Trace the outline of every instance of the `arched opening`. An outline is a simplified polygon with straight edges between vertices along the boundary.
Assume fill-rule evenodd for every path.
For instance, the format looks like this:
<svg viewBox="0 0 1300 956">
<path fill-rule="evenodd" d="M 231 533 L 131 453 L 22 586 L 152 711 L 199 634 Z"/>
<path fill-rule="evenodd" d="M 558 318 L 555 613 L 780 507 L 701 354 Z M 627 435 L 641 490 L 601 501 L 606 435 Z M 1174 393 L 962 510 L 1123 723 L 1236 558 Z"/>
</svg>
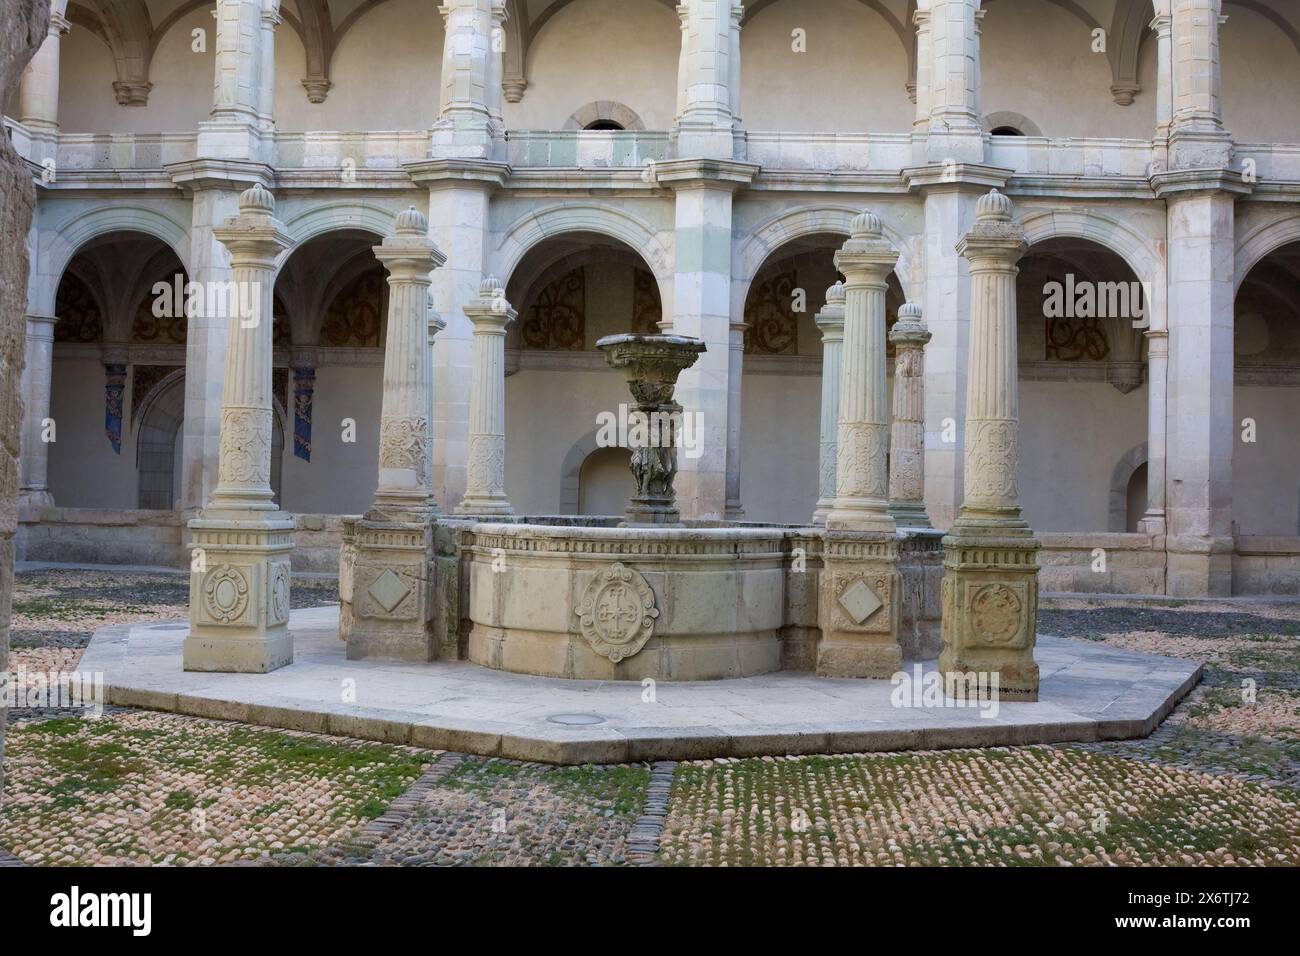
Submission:
<svg viewBox="0 0 1300 956">
<path fill-rule="evenodd" d="M 1026 134 L 1014 126 L 1000 126 L 991 130 L 991 135 L 998 136 L 1009 136 L 1022 137 Z"/>
<path fill-rule="evenodd" d="M 1296 536 L 1300 520 L 1295 489 L 1300 479 L 1300 442 L 1295 441 L 1296 422 L 1300 417 L 1300 241 L 1275 250 L 1255 265 L 1240 284 L 1234 306 L 1234 426 L 1238 431 L 1233 444 L 1233 516 L 1238 534 Z"/>
<path fill-rule="evenodd" d="M 743 315 L 746 325 L 742 384 L 740 490 L 746 520 L 792 523 L 806 522 L 815 508 L 818 495 L 822 341 L 814 316 L 824 308 L 826 290 L 840 278 L 834 266 L 834 253 L 844 245 L 848 235 L 827 232 L 808 235 L 785 243 L 772 252 L 755 274 L 746 295 Z M 896 275 L 890 274 L 886 299 L 887 324 L 892 326 L 906 297 Z"/>
<path fill-rule="evenodd" d="M 596 120 L 586 125 L 583 130 L 590 131 L 621 131 L 625 128 L 620 124 L 612 120 Z"/>
<path fill-rule="evenodd" d="M 1059 237 L 1036 243 L 1020 261 L 1017 292 L 1021 435 L 1019 490 L 1025 517 L 1036 530 L 1052 532 L 1122 531 L 1126 524 L 1127 471 L 1115 489 L 1114 462 L 1147 440 L 1148 405 L 1142 331 L 1146 322 L 1145 293 L 1134 272 L 1119 255 L 1091 240 Z"/>
<path fill-rule="evenodd" d="M 1138 531 L 1138 526 L 1146 512 L 1148 500 L 1148 464 L 1144 462 L 1135 469 L 1128 483 L 1126 493 L 1126 512 L 1125 531 L 1132 533 Z"/>
<path fill-rule="evenodd" d="M 172 247 L 154 236 L 132 230 L 103 234 L 81 245 L 69 261 L 56 289 L 50 416 L 56 423 L 56 440 L 48 445 L 48 479 L 51 495 L 63 507 L 131 510 L 139 506 L 141 495 L 137 467 L 136 435 L 130 425 L 147 391 L 161 379 L 185 366 L 187 275 Z"/>
<path fill-rule="evenodd" d="M 296 513 L 350 514 L 363 512 L 372 502 L 377 480 L 378 437 L 383 387 L 383 351 L 387 329 L 388 275 L 372 252 L 382 237 L 364 230 L 342 229 L 317 236 L 298 246 L 282 265 L 274 286 L 277 315 L 293 335 L 277 353 L 274 381 L 277 402 L 293 417 L 284 426 L 294 437 L 288 455 L 283 452 L 283 436 L 274 458 L 284 470 L 284 509 Z"/>
<path fill-rule="evenodd" d="M 594 343 L 606 335 L 628 332 L 658 332 L 664 314 L 658 284 L 647 263 L 635 250 L 620 241 L 593 232 L 571 232 L 549 238 L 527 250 L 506 283 L 506 297 L 519 314 L 506 333 L 506 492 L 518 513 L 552 514 L 581 505 L 581 475 L 577 498 L 566 487 L 565 454 L 612 415 L 614 422 L 630 400 L 623 377 L 609 368 Z M 612 513 L 621 515 L 626 500 Z"/>
<path fill-rule="evenodd" d="M 617 447 L 596 448 L 583 462 L 579 474 L 579 513 L 585 515 L 622 515 L 627 506 L 628 500 L 635 492 L 635 481 L 630 471 L 631 455 L 627 448 Z"/>
</svg>

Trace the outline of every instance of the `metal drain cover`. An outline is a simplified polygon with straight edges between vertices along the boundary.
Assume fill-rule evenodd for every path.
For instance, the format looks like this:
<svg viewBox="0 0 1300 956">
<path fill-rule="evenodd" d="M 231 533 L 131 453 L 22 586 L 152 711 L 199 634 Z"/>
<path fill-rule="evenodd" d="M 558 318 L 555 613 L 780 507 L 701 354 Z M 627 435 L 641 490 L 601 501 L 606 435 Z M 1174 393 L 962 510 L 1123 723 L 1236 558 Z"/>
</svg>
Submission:
<svg viewBox="0 0 1300 956">
<path fill-rule="evenodd" d="M 570 714 L 557 714 L 551 715 L 546 718 L 549 722 L 564 725 L 591 725 L 605 723 L 605 718 L 594 714 L 572 713 Z"/>
</svg>

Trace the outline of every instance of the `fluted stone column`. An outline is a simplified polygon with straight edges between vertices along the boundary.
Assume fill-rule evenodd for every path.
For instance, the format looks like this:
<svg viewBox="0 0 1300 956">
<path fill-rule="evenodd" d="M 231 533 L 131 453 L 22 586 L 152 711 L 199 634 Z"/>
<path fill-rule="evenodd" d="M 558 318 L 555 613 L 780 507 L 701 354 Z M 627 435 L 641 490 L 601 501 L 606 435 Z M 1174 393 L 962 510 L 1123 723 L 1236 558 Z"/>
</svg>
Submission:
<svg viewBox="0 0 1300 956">
<path fill-rule="evenodd" d="M 430 435 L 430 275 L 446 258 L 428 237 L 428 221 L 412 206 L 396 217 L 394 229 L 373 252 L 388 272 L 389 300 L 380 427 L 378 481 L 373 508 L 352 525 L 341 556 L 340 574 L 351 597 L 350 611 L 341 622 L 341 636 L 347 643 L 347 659 L 382 658 L 425 662 L 438 656 L 433 620 L 437 591 L 432 560 L 435 511 L 431 506 L 428 474 Z"/>
<path fill-rule="evenodd" d="M 482 515 L 513 515 L 513 509 L 505 495 L 505 383 L 504 353 L 506 330 L 517 314 L 504 298 L 504 288 L 495 277 L 489 276 L 482 282 L 478 297 L 466 305 L 464 311 L 474 325 L 474 361 L 470 401 L 470 425 L 467 492 L 456 513 Z"/>
<path fill-rule="evenodd" d="M 879 218 L 868 212 L 853 219 L 851 237 L 835 256 L 835 267 L 846 276 L 844 333 L 837 443 L 837 475 L 836 502 L 827 519 L 828 529 L 893 533 L 897 525 L 888 513 L 888 473 L 887 462 L 890 415 L 887 390 L 886 311 L 887 279 L 898 261 L 898 253 L 884 237 Z"/>
<path fill-rule="evenodd" d="M 843 283 L 838 281 L 827 290 L 824 308 L 815 317 L 816 324 L 821 331 L 823 349 L 820 412 L 819 467 L 819 497 L 811 523 L 817 526 L 825 526 L 827 516 L 835 502 L 837 459 L 836 455 L 845 307 L 845 289 Z"/>
<path fill-rule="evenodd" d="M 957 520 L 943 540 L 945 554 L 942 590 L 942 650 L 939 663 L 941 673 L 997 673 L 1001 698 L 1037 700 L 1039 670 L 1034 660 L 1038 590 L 1038 541 L 1021 515 L 1017 481 L 1019 425 L 1016 296 L 1017 262 L 1028 248 L 1024 227 L 1012 219 L 1012 202 L 995 190 L 978 200 L 975 223 L 957 248 L 970 264 L 972 296 L 964 471 L 965 498 Z"/>
<path fill-rule="evenodd" d="M 21 440 L 19 503 L 22 510 L 28 512 L 52 506 L 54 502 L 48 488 L 48 461 L 49 443 L 44 440 L 45 422 L 50 413 L 55 316 L 29 314 L 26 318 L 25 363 L 21 377 L 23 400 L 23 422 Z"/>
<path fill-rule="evenodd" d="M 922 321 L 921 306 L 907 302 L 899 309 L 898 320 L 887 337 L 896 347 L 893 392 L 893 418 L 891 430 L 889 480 L 889 510 L 899 528 L 931 528 L 931 523 L 925 508 L 924 457 L 925 453 L 924 390 L 924 348 L 932 336 Z"/>
<path fill-rule="evenodd" d="M 879 218 L 866 211 L 853 219 L 850 238 L 835 256 L 835 266 L 845 277 L 845 311 L 837 438 L 836 499 L 827 517 L 819 617 L 822 634 L 817 653 L 817 673 L 828 676 L 889 677 L 899 669 L 902 659 L 898 633 L 901 584 L 895 522 L 888 512 L 888 477 L 887 464 L 889 419 L 886 359 L 886 283 L 899 255 L 885 238 Z"/>
<path fill-rule="evenodd" d="M 200 517 L 190 522 L 193 552 L 190 600 L 190 632 L 184 643 L 183 658 L 185 670 L 268 672 L 293 661 L 292 637 L 288 629 L 291 555 L 294 523 L 278 510 L 271 487 L 273 288 L 277 256 L 292 243 L 274 214 L 274 200 L 268 191 L 257 184 L 239 195 L 239 214 L 213 233 L 230 252 L 236 307 L 230 316 L 222 399 L 217 489 Z"/>
<path fill-rule="evenodd" d="M 57 151 L 60 77 L 61 38 L 69 32 L 69 23 L 65 16 L 66 0 L 52 0 L 47 36 L 23 72 L 19 89 L 18 112 L 19 121 L 26 129 L 32 140 L 32 154 L 30 158 L 39 163 L 55 160 Z"/>
<path fill-rule="evenodd" d="M 274 86 L 275 34 L 276 28 L 283 20 L 280 11 L 280 0 L 261 0 L 260 35 L 261 43 L 259 69 L 258 111 L 260 127 L 265 130 L 274 130 Z"/>
<path fill-rule="evenodd" d="M 412 206 L 397 216 L 394 231 L 373 252 L 389 274 L 389 318 L 386 341 L 380 427 L 379 474 L 374 506 L 375 513 L 391 515 L 401 512 L 425 513 L 428 499 L 426 466 L 429 431 L 427 408 L 430 374 L 427 357 L 430 273 L 446 260 L 429 239 L 427 218 Z"/>
<path fill-rule="evenodd" d="M 442 64 L 439 118 L 432 129 L 431 154 L 434 158 L 492 158 L 498 132 L 492 117 L 493 101 L 499 101 L 502 51 L 493 49 L 492 36 L 494 17 L 492 0 L 447 0 L 438 8 L 445 22 L 445 38 Z M 490 89 L 495 77 L 496 97 Z"/>
<path fill-rule="evenodd" d="M 733 60 L 739 56 L 739 19 L 733 16 L 734 0 L 693 0 L 676 8 L 683 21 L 684 39 L 679 67 L 679 113 L 674 131 L 678 157 L 728 159 L 736 158 L 737 145 L 732 94 Z M 733 76 L 739 80 L 738 68 Z"/>
<path fill-rule="evenodd" d="M 745 516 L 740 493 L 741 446 L 741 415 L 744 355 L 744 334 L 748 324 L 742 321 L 734 321 L 730 323 L 728 383 L 726 491 L 725 518 L 729 520 L 740 520 Z"/>
<path fill-rule="evenodd" d="M 1147 509 L 1139 524 L 1139 530 L 1146 534 L 1161 535 L 1166 534 L 1166 498 L 1167 418 L 1168 410 L 1167 389 L 1169 352 L 1168 345 L 1168 330 L 1152 329 L 1145 333 L 1148 345 L 1147 379 L 1148 383 L 1148 408 Z"/>
</svg>

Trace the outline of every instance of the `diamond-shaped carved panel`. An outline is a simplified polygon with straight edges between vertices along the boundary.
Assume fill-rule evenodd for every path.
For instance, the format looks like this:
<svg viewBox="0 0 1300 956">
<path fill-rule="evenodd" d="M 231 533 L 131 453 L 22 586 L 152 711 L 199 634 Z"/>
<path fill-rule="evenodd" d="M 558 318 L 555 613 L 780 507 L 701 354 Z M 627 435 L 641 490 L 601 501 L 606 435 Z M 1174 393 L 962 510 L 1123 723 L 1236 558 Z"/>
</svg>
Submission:
<svg viewBox="0 0 1300 956">
<path fill-rule="evenodd" d="M 840 605 L 854 623 L 860 625 L 884 605 L 876 593 L 863 579 L 859 578 L 850 585 L 840 594 L 838 601 Z"/>
<path fill-rule="evenodd" d="M 372 599 L 387 613 L 391 613 L 411 592 L 412 588 L 390 569 L 385 569 L 374 581 L 367 590 Z"/>
</svg>

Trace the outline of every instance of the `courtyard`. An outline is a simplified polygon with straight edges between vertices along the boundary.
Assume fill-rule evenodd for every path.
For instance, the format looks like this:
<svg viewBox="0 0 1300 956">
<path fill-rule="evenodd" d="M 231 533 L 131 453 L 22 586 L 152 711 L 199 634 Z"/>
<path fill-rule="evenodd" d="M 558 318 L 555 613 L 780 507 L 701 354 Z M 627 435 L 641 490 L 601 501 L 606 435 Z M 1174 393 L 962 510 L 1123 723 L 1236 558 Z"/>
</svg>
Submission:
<svg viewBox="0 0 1300 956">
<path fill-rule="evenodd" d="M 1138 740 L 818 755 L 775 755 L 567 766 L 266 727 L 108 704 L 97 719 L 70 708 L 9 710 L 6 801 L 0 820 L 0 847 L 10 865 L 518 866 L 1296 866 L 1300 860 L 1300 604 L 1285 600 L 1206 601 L 1044 598 L 1038 629 L 1083 644 L 1205 663 L 1200 681 L 1151 736 Z M 183 620 L 189 595 L 186 576 L 161 572 L 36 568 L 16 575 L 11 672 L 75 672 L 94 632 L 120 624 Z M 294 608 L 327 607 L 338 599 L 332 582 L 301 580 L 293 589 Z"/>
</svg>

